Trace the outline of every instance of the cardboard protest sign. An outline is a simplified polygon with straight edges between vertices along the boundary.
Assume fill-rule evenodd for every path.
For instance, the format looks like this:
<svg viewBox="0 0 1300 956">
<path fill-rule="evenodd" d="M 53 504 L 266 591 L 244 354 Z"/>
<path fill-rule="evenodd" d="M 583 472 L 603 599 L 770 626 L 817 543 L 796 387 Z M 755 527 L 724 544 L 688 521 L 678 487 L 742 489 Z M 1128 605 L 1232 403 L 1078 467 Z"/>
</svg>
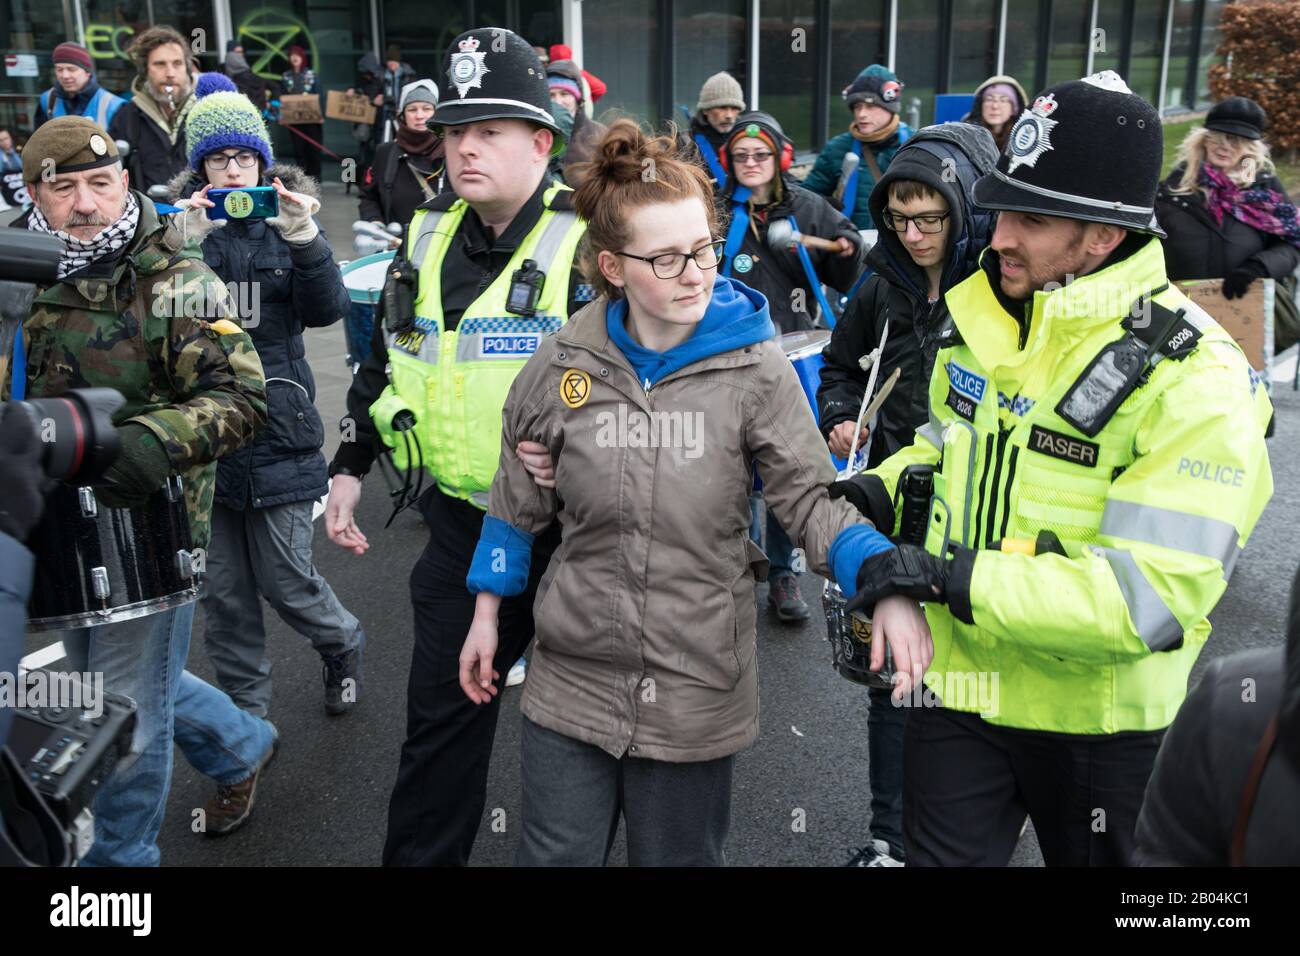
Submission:
<svg viewBox="0 0 1300 956">
<path fill-rule="evenodd" d="M 1211 315 L 1234 339 L 1242 349 L 1252 367 L 1258 370 L 1268 369 L 1273 357 L 1273 331 L 1274 281 L 1270 279 L 1256 280 L 1249 285 L 1244 295 L 1235 299 L 1228 299 L 1223 296 L 1221 279 L 1180 281 L 1175 284 L 1194 302 Z"/>
<path fill-rule="evenodd" d="M 280 125 L 306 125 L 322 123 L 322 118 L 319 94 L 295 94 L 282 96 L 280 100 Z"/>
<path fill-rule="evenodd" d="M 325 116 L 329 118 L 355 123 L 374 123 L 377 110 L 364 94 L 350 94 L 340 90 L 329 90 L 327 96 Z"/>
</svg>

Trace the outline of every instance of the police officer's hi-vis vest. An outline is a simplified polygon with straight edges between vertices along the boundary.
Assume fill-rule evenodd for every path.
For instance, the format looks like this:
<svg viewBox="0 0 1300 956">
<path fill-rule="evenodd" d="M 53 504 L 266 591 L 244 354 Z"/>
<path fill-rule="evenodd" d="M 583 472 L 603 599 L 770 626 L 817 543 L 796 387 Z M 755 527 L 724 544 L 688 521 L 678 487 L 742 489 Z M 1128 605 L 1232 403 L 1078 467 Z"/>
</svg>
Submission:
<svg viewBox="0 0 1300 956">
<path fill-rule="evenodd" d="M 443 260 L 469 206 L 459 198 L 446 211 L 419 209 L 408 227 L 406 257 L 418 270 L 414 327 L 396 334 L 385 329 L 390 384 L 369 409 L 379 435 L 393 453 L 393 462 L 400 470 L 419 466 L 420 460 L 406 454 L 410 443 L 393 429 L 393 415 L 406 409 L 415 416 L 414 436 L 423 465 L 443 493 L 486 508 L 487 493 L 498 466 L 503 405 L 512 382 L 544 337 L 566 323 L 571 269 L 585 225 L 564 200 L 569 188 L 556 183 L 544 193 L 544 212 L 496 279 L 464 312 L 455 330 L 445 330 L 442 309 L 441 271 Z M 534 316 L 511 315 L 506 308 L 512 275 L 530 258 L 546 276 Z"/>
<path fill-rule="evenodd" d="M 1169 726 L 1186 695 L 1188 675 L 1210 632 L 1209 615 L 1274 487 L 1263 431 L 1273 411 L 1264 386 L 1233 338 L 1166 279 L 1162 246 L 1154 237 L 1133 255 L 1054 290 L 1034 293 L 1023 328 L 1003 309 L 983 268 L 945 295 L 956 336 L 938 352 L 929 390 L 929 421 L 918 428 L 914 441 L 868 473 L 879 478 L 890 501 L 908 465 L 935 466 L 926 551 L 945 556 L 951 544 L 978 551 L 969 586 L 971 625 L 940 603 L 925 604 L 935 654 L 924 680 L 947 708 L 974 713 L 999 726 L 1077 734 L 1153 731 Z M 1178 320 L 1159 324 L 1158 363 L 1106 420 L 1079 428 L 1081 406 L 1105 407 L 1098 387 L 1078 403 L 1066 400 L 1100 354 L 1124 335 L 1123 320 L 1139 295 Z M 1060 551 L 1036 545 L 1050 531 Z"/>
</svg>

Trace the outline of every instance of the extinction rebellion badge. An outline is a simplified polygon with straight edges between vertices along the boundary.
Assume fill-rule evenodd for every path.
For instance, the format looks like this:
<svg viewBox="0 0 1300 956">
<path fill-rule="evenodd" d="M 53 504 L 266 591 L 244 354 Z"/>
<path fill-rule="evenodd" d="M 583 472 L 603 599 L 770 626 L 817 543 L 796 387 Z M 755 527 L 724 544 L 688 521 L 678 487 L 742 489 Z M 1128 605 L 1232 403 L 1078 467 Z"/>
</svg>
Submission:
<svg viewBox="0 0 1300 956">
<path fill-rule="evenodd" d="M 744 274 L 752 270 L 754 262 L 750 255 L 742 253 L 735 257 L 734 262 L 734 268 L 737 273 Z"/>
<path fill-rule="evenodd" d="M 1021 164 L 1033 168 L 1042 154 L 1053 148 L 1051 141 L 1051 131 L 1060 122 L 1050 118 L 1058 106 L 1053 93 L 1036 98 L 1030 110 L 1024 112 L 1014 127 L 1009 140 L 1010 158 L 1007 174 L 1012 174 Z"/>
<path fill-rule="evenodd" d="M 452 55 L 448 72 L 451 81 L 456 88 L 460 97 L 464 97 L 471 88 L 481 88 L 483 76 L 490 71 L 485 64 L 486 52 L 478 52 L 479 41 L 476 37 L 470 36 L 460 41 L 458 45 L 459 50 Z"/>
</svg>

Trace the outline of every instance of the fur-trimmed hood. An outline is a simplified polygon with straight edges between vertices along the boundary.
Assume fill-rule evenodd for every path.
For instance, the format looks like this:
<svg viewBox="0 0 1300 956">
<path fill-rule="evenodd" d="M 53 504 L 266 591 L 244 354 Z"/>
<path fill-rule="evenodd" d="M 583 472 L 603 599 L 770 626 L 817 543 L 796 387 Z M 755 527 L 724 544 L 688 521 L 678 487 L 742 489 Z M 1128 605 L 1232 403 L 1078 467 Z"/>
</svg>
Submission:
<svg viewBox="0 0 1300 956">
<path fill-rule="evenodd" d="M 304 194 L 319 200 L 321 195 L 319 182 L 305 173 L 300 167 L 287 163 L 275 163 L 266 170 L 262 178 L 262 185 L 270 185 L 274 177 L 279 177 L 286 188 L 291 191 Z M 186 198 L 203 187 L 205 180 L 201 175 L 186 167 L 174 176 L 167 184 L 169 195 L 173 200 Z"/>
</svg>

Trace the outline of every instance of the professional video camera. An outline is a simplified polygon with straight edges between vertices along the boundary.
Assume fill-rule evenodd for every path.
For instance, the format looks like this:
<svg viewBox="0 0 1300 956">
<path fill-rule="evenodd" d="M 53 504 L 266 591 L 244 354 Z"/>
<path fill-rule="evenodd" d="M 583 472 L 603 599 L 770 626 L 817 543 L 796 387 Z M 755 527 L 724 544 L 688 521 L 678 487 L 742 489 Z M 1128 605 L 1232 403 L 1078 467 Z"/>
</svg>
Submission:
<svg viewBox="0 0 1300 956">
<path fill-rule="evenodd" d="M 42 463 L 47 476 L 66 481 L 90 482 L 103 474 L 118 454 L 118 441 L 110 416 L 123 402 L 122 396 L 113 389 L 77 389 L 55 398 L 39 398 L 21 401 L 43 443 Z M 0 359 L 7 359 L 8 366 L 26 365 L 20 331 L 31 309 L 38 284 L 47 285 L 55 281 L 63 244 L 53 236 L 25 231 L 0 229 Z M 11 397 L 23 400 L 25 384 L 15 376 Z"/>
<path fill-rule="evenodd" d="M 0 675 L 0 706 L 14 708 L 14 719 L 7 739 L 0 742 L 0 865 L 65 865 L 85 854 L 93 833 L 90 807 L 100 784 L 127 753 L 136 718 L 134 701 L 86 684 L 74 675 L 19 671 Z M 12 367 L 11 400 L 25 411 L 42 445 L 40 465 L 51 485 L 50 497 L 71 494 L 74 498 L 107 470 L 120 450 L 111 414 L 124 403 L 121 394 L 108 388 L 74 390 L 56 397 L 25 399 L 26 373 L 22 329 L 39 286 L 54 283 L 63 248 L 56 237 L 25 231 L 0 229 L 0 378 Z M 120 537 L 130 539 L 130 523 L 120 519 L 122 514 L 104 516 L 115 523 Z M 80 542 L 64 536 L 60 549 L 77 554 Z M 48 557 L 34 548 L 38 556 L 38 578 Z M 45 533 L 50 538 L 49 513 L 55 508 L 47 501 Z"/>
</svg>

